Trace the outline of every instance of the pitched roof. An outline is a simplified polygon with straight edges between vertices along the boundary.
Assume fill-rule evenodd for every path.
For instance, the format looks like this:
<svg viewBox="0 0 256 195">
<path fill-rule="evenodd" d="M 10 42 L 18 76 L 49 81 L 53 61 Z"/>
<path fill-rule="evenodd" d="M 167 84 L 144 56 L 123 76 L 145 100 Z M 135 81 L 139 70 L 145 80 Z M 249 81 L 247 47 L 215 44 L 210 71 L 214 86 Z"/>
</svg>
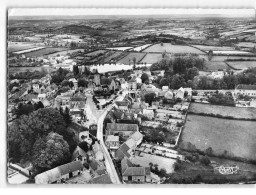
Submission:
<svg viewBox="0 0 256 195">
<path fill-rule="evenodd" d="M 123 124 L 115 123 L 107 123 L 107 129 L 113 131 L 137 131 L 138 127 L 138 125 L 136 124 L 127 124 L 121 123 Z"/>
<path fill-rule="evenodd" d="M 256 85 L 250 85 L 240 84 L 236 86 L 236 89 L 249 90 L 256 90 Z"/>
<path fill-rule="evenodd" d="M 72 155 L 72 161 L 78 157 L 79 156 L 81 156 L 86 157 L 87 155 L 85 151 L 78 146 L 77 146 Z"/>
<path fill-rule="evenodd" d="M 66 164 L 60 166 L 42 173 L 37 175 L 35 178 L 37 184 L 47 184 L 52 183 L 61 178 L 61 176 L 69 173 L 72 172 L 79 170 L 83 168 L 83 165 L 81 161 L 73 161 L 73 162 Z"/>
<path fill-rule="evenodd" d="M 129 159 L 125 158 L 121 161 L 122 173 L 122 175 L 125 176 L 141 176 L 150 175 L 150 171 L 149 167 L 136 167 L 131 163 Z"/>
<path fill-rule="evenodd" d="M 94 159 L 92 159 L 89 164 L 89 165 L 95 172 L 98 168 L 99 166 L 99 163 Z"/>
<path fill-rule="evenodd" d="M 68 173 L 73 172 L 77 170 L 79 170 L 83 168 L 84 168 L 82 162 L 80 161 L 74 161 L 72 162 L 58 167 L 58 168 L 60 171 L 61 175 L 64 175 Z"/>
<path fill-rule="evenodd" d="M 130 138 L 136 141 L 136 142 L 140 140 L 142 137 L 143 139 L 143 135 L 138 131 L 137 131 L 131 135 Z"/>
<path fill-rule="evenodd" d="M 128 152 L 129 148 L 130 149 L 126 144 L 127 143 L 123 143 L 120 148 L 116 151 L 116 158 L 117 156 L 120 160 L 121 159 L 125 157 L 129 157 L 128 158 L 131 156 Z"/>
<path fill-rule="evenodd" d="M 108 134 L 106 141 L 107 142 L 118 142 L 119 140 L 119 136 L 109 135 Z"/>
<path fill-rule="evenodd" d="M 117 101 L 115 102 L 117 106 L 128 106 L 129 103 L 125 101 Z"/>
<path fill-rule="evenodd" d="M 122 111 L 117 111 L 119 110 L 115 111 L 112 112 L 115 118 L 117 119 L 121 119 L 124 114 Z"/>
<path fill-rule="evenodd" d="M 112 184 L 112 182 L 108 174 L 103 175 L 98 177 L 93 178 L 90 182 L 92 184 Z"/>
</svg>

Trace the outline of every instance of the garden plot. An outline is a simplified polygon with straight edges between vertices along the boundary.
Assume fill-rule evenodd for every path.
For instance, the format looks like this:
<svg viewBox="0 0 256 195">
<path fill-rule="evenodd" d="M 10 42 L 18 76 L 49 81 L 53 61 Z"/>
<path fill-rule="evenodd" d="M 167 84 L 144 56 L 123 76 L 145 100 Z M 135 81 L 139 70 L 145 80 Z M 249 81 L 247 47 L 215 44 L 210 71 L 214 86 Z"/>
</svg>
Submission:
<svg viewBox="0 0 256 195">
<path fill-rule="evenodd" d="M 142 51 L 145 52 L 152 52 L 161 53 L 166 51 L 168 53 L 189 53 L 200 54 L 204 54 L 204 52 L 200 51 L 201 50 L 189 46 L 183 45 L 173 45 L 169 43 L 164 43 L 162 46 L 159 42 L 159 44 L 156 44 L 149 47 Z"/>
</svg>

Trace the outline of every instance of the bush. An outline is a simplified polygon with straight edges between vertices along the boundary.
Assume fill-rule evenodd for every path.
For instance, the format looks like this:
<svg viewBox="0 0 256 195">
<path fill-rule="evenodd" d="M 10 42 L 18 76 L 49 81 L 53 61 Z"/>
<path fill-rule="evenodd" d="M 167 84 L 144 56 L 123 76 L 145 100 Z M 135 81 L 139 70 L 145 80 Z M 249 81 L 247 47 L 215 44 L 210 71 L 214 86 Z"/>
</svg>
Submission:
<svg viewBox="0 0 256 195">
<path fill-rule="evenodd" d="M 207 166 L 210 164 L 210 160 L 208 156 L 203 156 L 200 160 L 201 163 Z"/>
<path fill-rule="evenodd" d="M 175 162 L 174 165 L 174 170 L 177 171 L 181 169 L 181 164 L 177 162 Z"/>
</svg>

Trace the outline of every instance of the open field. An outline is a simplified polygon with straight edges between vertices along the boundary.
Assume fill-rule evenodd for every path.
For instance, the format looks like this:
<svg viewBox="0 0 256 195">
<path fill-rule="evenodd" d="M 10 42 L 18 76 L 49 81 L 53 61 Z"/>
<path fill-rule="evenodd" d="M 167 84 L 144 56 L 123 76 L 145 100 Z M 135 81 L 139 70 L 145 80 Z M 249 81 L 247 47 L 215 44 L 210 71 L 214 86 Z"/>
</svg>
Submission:
<svg viewBox="0 0 256 195">
<path fill-rule="evenodd" d="M 160 54 L 153 54 L 150 53 L 146 54 L 146 56 L 139 62 L 141 63 L 152 64 L 157 62 L 161 60 L 162 58 L 162 54 L 158 53 Z"/>
<path fill-rule="evenodd" d="M 236 45 L 240 47 L 251 48 L 256 47 L 256 43 L 250 42 L 240 42 L 237 44 Z"/>
<path fill-rule="evenodd" d="M 30 52 L 25 54 L 26 57 L 39 57 L 41 56 L 50 54 L 55 53 L 61 51 L 67 50 L 67 48 L 46 48 L 36 51 Z"/>
<path fill-rule="evenodd" d="M 147 154 L 142 152 L 141 151 L 140 155 L 135 155 L 132 159 L 132 163 L 137 164 L 141 166 L 149 166 L 149 164 L 150 162 L 154 164 L 158 164 L 159 169 L 166 169 L 167 173 L 172 173 L 173 171 L 173 165 L 176 161 L 175 159 L 167 158 L 159 156 Z"/>
<path fill-rule="evenodd" d="M 169 43 L 164 43 L 162 47 L 161 44 L 156 44 L 151 46 L 144 50 L 142 51 L 145 52 L 156 52 L 161 53 L 165 51 L 168 53 L 192 53 L 199 54 L 203 54 L 205 53 L 195 48 L 189 46 L 181 45 L 173 45 Z"/>
<path fill-rule="evenodd" d="M 206 61 L 205 64 L 205 70 L 208 71 L 215 71 L 227 69 L 227 67 L 228 67 L 224 61 L 216 61 L 218 62 L 212 61 Z"/>
<path fill-rule="evenodd" d="M 105 58 L 104 59 L 104 63 L 110 63 L 112 59 L 116 58 L 117 57 L 121 54 L 123 53 L 120 51 L 116 51 L 116 52 L 109 56 Z"/>
<path fill-rule="evenodd" d="M 20 42 L 22 43 L 18 42 L 9 42 L 8 45 L 8 52 L 16 52 L 29 49 L 39 47 L 33 44 L 24 43 Z"/>
<path fill-rule="evenodd" d="M 191 103 L 190 106 L 189 111 L 191 111 L 195 113 L 202 113 L 211 114 L 209 113 L 215 114 L 219 114 L 223 116 L 231 116 L 235 118 L 241 118 L 256 119 L 256 108 L 249 108 L 243 107 L 245 108 L 239 107 L 232 107 L 215 105 L 205 104 L 195 103 Z"/>
<path fill-rule="evenodd" d="M 190 163 L 182 161 L 180 170 L 179 170 L 172 174 L 172 177 L 176 178 L 176 181 L 178 178 L 181 182 L 184 178 L 190 178 L 188 179 L 194 178 L 194 179 L 199 175 L 201 176 L 202 180 L 206 183 L 214 184 L 233 183 L 238 183 L 246 180 L 245 179 L 245 178 L 249 180 L 255 180 L 256 166 L 251 164 L 228 160 L 226 159 L 216 158 L 210 157 L 210 161 L 215 161 L 217 167 L 222 165 L 225 166 L 230 166 L 235 165 L 239 167 L 237 174 L 223 175 L 219 173 L 215 168 L 214 170 L 214 166 L 205 166 L 200 163 Z M 164 182 L 167 183 L 173 183 L 173 181 L 169 179 Z"/>
<path fill-rule="evenodd" d="M 81 51 L 82 52 L 85 50 L 83 49 L 72 49 L 74 50 L 69 50 L 57 52 L 57 53 L 47 55 L 50 57 L 53 57 L 58 55 L 62 56 L 63 55 L 71 54 L 75 52 Z"/>
<path fill-rule="evenodd" d="M 256 67 L 256 61 L 230 61 L 226 63 L 228 63 L 228 65 L 229 65 L 235 69 L 245 69 L 253 67 Z"/>
<path fill-rule="evenodd" d="M 214 154 L 221 155 L 227 151 L 227 155 L 234 156 L 249 159 L 256 160 L 256 132 L 255 125 L 256 127 L 256 122 L 248 121 L 231 120 L 223 119 L 213 117 L 197 116 L 199 115 L 188 114 L 186 123 L 183 132 L 181 145 L 185 145 L 189 142 L 193 144 L 198 149 L 204 151 L 211 146 Z"/>
<path fill-rule="evenodd" d="M 152 44 L 147 44 L 145 45 L 144 45 L 130 49 L 130 51 L 138 51 L 138 52 L 142 50 L 151 45 Z"/>
<path fill-rule="evenodd" d="M 201 50 L 208 52 L 209 50 L 213 50 L 226 51 L 233 51 L 234 49 L 235 48 L 229 47 L 224 47 L 226 46 L 222 47 L 214 46 L 198 45 L 191 45 Z"/>
<path fill-rule="evenodd" d="M 136 59 L 136 63 L 140 62 L 140 61 L 144 56 L 145 55 L 147 54 L 143 53 L 134 53 L 132 52 L 130 53 L 126 56 L 118 61 L 117 63 L 129 65 L 130 63 L 132 66 L 133 62 L 133 58 L 135 57 Z"/>
<path fill-rule="evenodd" d="M 40 50 L 46 48 L 44 47 L 35 47 L 33 48 L 27 49 L 15 52 L 13 53 L 18 54 L 23 54 L 30 53 L 31 52 Z"/>
<path fill-rule="evenodd" d="M 52 72 L 56 70 L 57 69 L 55 69 L 51 67 L 9 67 L 8 72 L 11 74 L 22 72 L 26 72 L 28 71 L 32 72 L 37 71 L 42 71 L 42 68 L 49 72 Z"/>
<path fill-rule="evenodd" d="M 243 51 L 236 51 L 222 50 L 214 50 L 213 53 L 215 55 L 221 55 L 219 54 L 224 55 L 252 55 L 254 54 L 249 52 Z"/>
<path fill-rule="evenodd" d="M 123 51 L 128 50 L 134 48 L 132 47 L 116 47 L 112 48 L 107 48 L 105 49 L 114 50 Z"/>
<path fill-rule="evenodd" d="M 108 51 L 104 50 L 97 50 L 86 54 L 86 56 L 92 56 L 97 55 L 101 53 L 105 53 Z"/>
</svg>

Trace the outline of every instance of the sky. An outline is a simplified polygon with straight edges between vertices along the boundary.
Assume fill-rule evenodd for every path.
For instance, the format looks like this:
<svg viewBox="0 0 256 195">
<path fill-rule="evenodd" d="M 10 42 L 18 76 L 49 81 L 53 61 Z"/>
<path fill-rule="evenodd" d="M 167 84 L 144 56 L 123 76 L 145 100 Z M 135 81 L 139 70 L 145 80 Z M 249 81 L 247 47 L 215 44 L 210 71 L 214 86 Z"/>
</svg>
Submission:
<svg viewBox="0 0 256 195">
<path fill-rule="evenodd" d="M 148 9 L 143 8 L 131 9 L 133 8 L 128 9 L 120 8 L 110 8 L 106 9 L 102 8 L 72 8 L 68 9 L 58 8 L 17 8 L 13 9 L 8 9 L 8 16 L 36 16 L 59 15 L 68 15 L 72 16 L 81 15 L 154 15 L 177 14 L 216 14 L 238 16 L 255 16 L 255 9 L 183 9 L 185 8 L 178 9 L 160 9 L 146 8 Z"/>
</svg>

